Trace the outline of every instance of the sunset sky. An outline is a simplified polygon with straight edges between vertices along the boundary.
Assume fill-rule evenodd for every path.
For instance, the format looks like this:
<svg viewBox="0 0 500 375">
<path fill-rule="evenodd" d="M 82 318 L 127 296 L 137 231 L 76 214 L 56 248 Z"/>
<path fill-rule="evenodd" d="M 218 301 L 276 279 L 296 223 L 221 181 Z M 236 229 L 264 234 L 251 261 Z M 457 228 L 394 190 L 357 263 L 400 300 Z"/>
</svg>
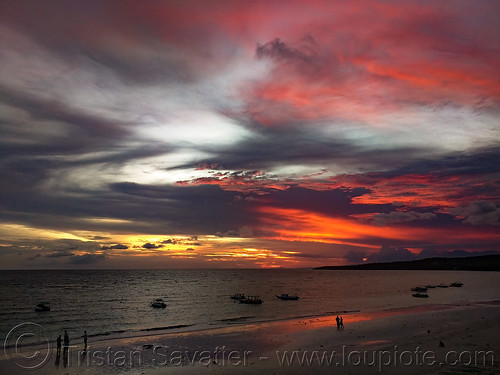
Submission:
<svg viewBox="0 0 500 375">
<path fill-rule="evenodd" d="M 500 252 L 500 1 L 249 1 L 6 1 L 0 2 L 0 268 L 123 268 L 304 267 Z"/>
</svg>

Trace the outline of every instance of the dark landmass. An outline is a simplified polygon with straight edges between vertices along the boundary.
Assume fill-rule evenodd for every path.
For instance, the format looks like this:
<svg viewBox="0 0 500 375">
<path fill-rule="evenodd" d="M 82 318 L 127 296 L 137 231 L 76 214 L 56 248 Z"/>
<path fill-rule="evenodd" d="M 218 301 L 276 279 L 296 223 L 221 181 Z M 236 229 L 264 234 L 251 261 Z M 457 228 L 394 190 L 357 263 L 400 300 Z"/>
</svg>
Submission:
<svg viewBox="0 0 500 375">
<path fill-rule="evenodd" d="M 313 268 L 317 270 L 453 270 L 476 271 L 500 271 L 500 255 L 482 255 L 484 256 L 462 257 L 455 258 L 441 257 L 429 258 L 410 261 L 403 261 L 383 263 L 372 263 L 355 265 L 335 266 L 325 266 Z"/>
</svg>

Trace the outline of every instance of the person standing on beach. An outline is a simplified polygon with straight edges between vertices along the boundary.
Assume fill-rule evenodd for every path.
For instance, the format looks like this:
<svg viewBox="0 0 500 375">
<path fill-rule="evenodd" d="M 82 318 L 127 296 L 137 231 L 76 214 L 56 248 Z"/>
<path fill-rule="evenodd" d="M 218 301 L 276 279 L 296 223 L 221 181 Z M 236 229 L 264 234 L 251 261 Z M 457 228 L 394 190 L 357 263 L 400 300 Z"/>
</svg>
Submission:
<svg viewBox="0 0 500 375">
<path fill-rule="evenodd" d="M 343 321 L 343 317 L 340 317 L 340 328 L 343 329 L 344 327 Z"/>
<path fill-rule="evenodd" d="M 66 367 L 68 363 L 68 357 L 69 345 L 70 341 L 69 336 L 67 332 L 67 330 L 65 330 L 64 336 L 64 340 L 63 345 L 64 343 L 63 356 L 63 363 L 64 367 Z"/>
<path fill-rule="evenodd" d="M 84 334 L 82 337 L 84 341 L 84 350 L 87 350 L 87 333 L 85 329 Z"/>
<path fill-rule="evenodd" d="M 340 320 L 338 315 L 337 314 L 336 321 L 337 325 L 337 329 L 340 329 Z"/>
<path fill-rule="evenodd" d="M 61 352 L 62 339 L 60 334 L 57 338 L 56 342 L 57 344 L 57 356 L 59 356 Z"/>
</svg>

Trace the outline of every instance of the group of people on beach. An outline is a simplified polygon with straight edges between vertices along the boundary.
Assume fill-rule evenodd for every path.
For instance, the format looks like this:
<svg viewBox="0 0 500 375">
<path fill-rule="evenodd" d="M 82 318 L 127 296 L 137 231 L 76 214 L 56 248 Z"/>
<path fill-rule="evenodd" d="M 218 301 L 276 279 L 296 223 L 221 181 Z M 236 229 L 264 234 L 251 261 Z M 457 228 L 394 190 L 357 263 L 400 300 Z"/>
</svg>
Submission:
<svg viewBox="0 0 500 375">
<path fill-rule="evenodd" d="M 67 351 L 69 347 L 70 339 L 66 329 L 64 332 L 64 350 Z M 56 341 L 57 345 L 57 353 L 60 354 L 61 349 L 63 341 L 63 340 L 59 334 Z M 85 330 L 83 335 L 81 337 L 83 338 L 84 342 L 84 350 L 88 349 L 87 348 L 87 341 L 88 337 L 87 335 L 87 331 Z"/>
<path fill-rule="evenodd" d="M 337 325 L 337 329 L 344 329 L 343 317 L 338 318 L 340 317 L 337 314 L 336 321 Z"/>
<path fill-rule="evenodd" d="M 70 340 L 67 330 L 64 331 L 64 335 L 63 339 L 60 334 L 56 340 L 57 347 L 56 360 L 56 366 L 59 365 L 60 358 L 61 352 L 61 348 L 63 348 L 63 361 L 65 366 L 65 368 L 68 361 L 68 355 Z M 84 352 L 88 351 L 87 350 L 87 331 L 85 330 L 83 335 L 81 337 L 83 338 L 84 344 Z"/>
</svg>

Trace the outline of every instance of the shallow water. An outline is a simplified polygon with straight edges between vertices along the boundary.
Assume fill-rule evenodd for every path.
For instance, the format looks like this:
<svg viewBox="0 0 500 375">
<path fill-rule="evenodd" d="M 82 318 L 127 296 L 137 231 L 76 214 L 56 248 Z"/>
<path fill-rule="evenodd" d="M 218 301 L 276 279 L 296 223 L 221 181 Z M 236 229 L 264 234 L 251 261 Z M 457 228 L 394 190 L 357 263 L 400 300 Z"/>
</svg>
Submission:
<svg viewBox="0 0 500 375">
<path fill-rule="evenodd" d="M 430 304 L 445 304 L 500 300 L 500 273 L 493 272 L 441 271 L 348 271 L 316 270 L 253 269 L 249 270 L 76 270 L 40 271 L 3 271 L 0 276 L 0 294 L 3 302 L 0 306 L 0 339 L 4 339 L 11 328 L 20 323 L 29 322 L 40 324 L 53 339 L 67 329 L 71 337 L 80 337 L 86 329 L 90 337 L 109 335 L 134 336 L 147 332 L 172 328 L 218 326 L 309 316 L 330 315 L 340 311 L 375 311 Z M 417 285 L 448 283 L 461 280 L 465 285 L 461 288 L 429 289 L 429 299 L 412 298 L 410 289 Z M 228 297 L 236 293 L 260 296 L 265 302 L 261 305 L 246 305 L 235 302 Z M 41 301 L 51 301 L 51 312 L 34 312 L 34 306 Z M 281 293 L 298 294 L 300 301 L 281 301 L 274 296 Z M 168 306 L 164 309 L 152 309 L 149 302 L 157 298 L 163 298 Z"/>
</svg>

